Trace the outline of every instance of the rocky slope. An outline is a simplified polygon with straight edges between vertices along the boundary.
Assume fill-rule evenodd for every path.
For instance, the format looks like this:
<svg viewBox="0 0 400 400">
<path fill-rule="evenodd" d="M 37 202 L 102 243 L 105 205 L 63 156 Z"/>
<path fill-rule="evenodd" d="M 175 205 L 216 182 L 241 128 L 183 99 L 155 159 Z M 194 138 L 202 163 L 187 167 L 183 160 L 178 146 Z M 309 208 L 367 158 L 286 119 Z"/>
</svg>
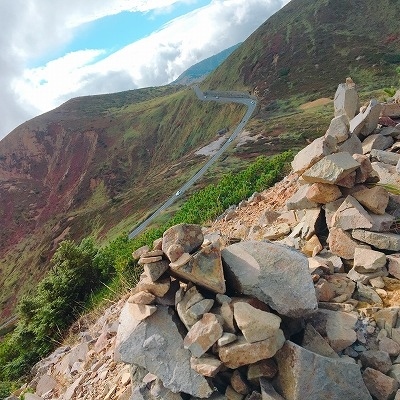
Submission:
<svg viewBox="0 0 400 400">
<path fill-rule="evenodd" d="M 292 173 L 274 187 L 231 208 L 210 227 L 204 228 L 194 225 L 178 225 L 171 228 L 150 248 L 139 248 L 133 255 L 144 268 L 139 284 L 124 298 L 107 310 L 94 325 L 82 329 L 79 342 L 72 347 L 60 348 L 33 368 L 33 379 L 28 385 L 36 394 L 26 393 L 24 399 L 180 399 L 184 398 L 297 400 L 310 399 L 400 399 L 400 236 L 396 231 L 396 220 L 400 212 L 400 198 L 387 191 L 388 185 L 399 186 L 400 149 L 400 103 L 380 104 L 374 100 L 359 109 L 357 90 L 350 79 L 338 87 L 335 97 L 335 115 L 325 134 L 298 153 L 292 164 Z"/>
</svg>

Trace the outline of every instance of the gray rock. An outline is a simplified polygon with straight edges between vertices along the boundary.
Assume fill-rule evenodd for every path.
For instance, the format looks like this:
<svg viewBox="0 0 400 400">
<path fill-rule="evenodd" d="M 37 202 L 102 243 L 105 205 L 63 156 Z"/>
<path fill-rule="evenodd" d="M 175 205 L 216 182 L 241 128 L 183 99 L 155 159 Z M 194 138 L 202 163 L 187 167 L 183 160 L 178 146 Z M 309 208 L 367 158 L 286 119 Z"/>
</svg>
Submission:
<svg viewBox="0 0 400 400">
<path fill-rule="evenodd" d="M 308 260 L 303 254 L 290 248 L 279 244 L 267 242 L 244 241 L 229 246 L 222 250 L 222 257 L 225 268 L 225 275 L 228 283 L 234 289 L 241 293 L 253 296 L 266 303 L 282 315 L 293 317 L 301 317 L 313 313 L 317 308 L 317 301 L 313 284 L 308 269 Z"/>
<path fill-rule="evenodd" d="M 331 121 L 330 125 L 325 135 L 325 137 L 329 136 L 333 137 L 336 141 L 338 143 L 344 142 L 349 136 L 349 120 L 347 116 L 348 115 L 339 115 L 341 116 L 334 117 Z"/>
<path fill-rule="evenodd" d="M 392 233 L 384 233 L 367 231 L 362 229 L 357 229 L 352 231 L 352 237 L 357 240 L 367 243 L 379 249 L 389 250 L 394 251 L 400 251 L 400 235 Z"/>
<path fill-rule="evenodd" d="M 361 353 L 360 358 L 363 368 L 369 367 L 380 371 L 386 374 L 392 367 L 392 363 L 389 355 L 387 352 L 376 350 L 368 350 Z"/>
<path fill-rule="evenodd" d="M 226 290 L 220 251 L 218 242 L 216 242 L 204 247 L 194 254 L 186 264 L 176 267 L 171 262 L 171 273 L 179 278 L 183 278 L 184 280 L 188 280 L 213 292 L 223 294 Z"/>
<path fill-rule="evenodd" d="M 372 399 L 362 379 L 359 366 L 336 359 L 321 356 L 311 352 L 287 340 L 285 344 L 277 353 L 275 357 L 278 364 L 279 372 L 277 379 L 277 383 L 278 391 L 283 395 L 286 400 L 319 400 L 323 399 L 336 400 L 350 399 L 353 400 L 372 400 Z"/>
<path fill-rule="evenodd" d="M 395 217 L 391 214 L 385 213 L 382 215 L 375 214 L 371 213 L 369 213 L 370 217 L 372 221 L 372 226 L 369 230 L 376 232 L 388 232 L 395 221 Z"/>
<path fill-rule="evenodd" d="M 194 357 L 200 357 L 222 336 L 223 332 L 222 326 L 215 315 L 211 313 L 207 313 L 203 315 L 202 319 L 196 322 L 191 328 L 184 339 L 183 344 L 184 348 L 189 350 Z"/>
<path fill-rule="evenodd" d="M 316 139 L 310 144 L 300 151 L 294 158 L 291 164 L 294 172 L 301 173 L 313 165 L 325 156 L 330 154 L 335 151 L 336 139 L 329 137 L 321 137 Z"/>
<path fill-rule="evenodd" d="M 350 121 L 350 132 L 359 136 L 367 136 L 371 134 L 377 127 L 379 121 L 379 117 L 382 107 L 380 103 L 376 99 L 372 99 L 367 107 L 352 119 Z"/>
<path fill-rule="evenodd" d="M 131 333 L 119 346 L 119 352 L 121 361 L 128 363 L 137 365 L 147 369 L 151 373 L 157 376 L 163 383 L 164 387 L 174 392 L 182 392 L 202 398 L 211 396 L 212 391 L 206 379 L 191 369 L 190 364 L 190 352 L 183 347 L 183 341 L 179 328 L 178 330 L 179 322 L 174 312 L 167 307 L 159 306 L 157 311 L 145 320 L 140 322 Z"/>
<path fill-rule="evenodd" d="M 349 136 L 349 138 L 338 146 L 338 152 L 347 152 L 352 155 L 360 154 L 361 155 L 363 154 L 362 143 L 358 137 L 354 134 L 353 134 Z"/>
<path fill-rule="evenodd" d="M 373 148 L 370 153 L 371 157 L 377 161 L 380 162 L 396 166 L 400 160 L 400 154 L 391 152 L 390 151 L 386 151 Z"/>
<path fill-rule="evenodd" d="M 372 228 L 372 222 L 370 218 L 368 213 L 355 198 L 349 195 L 345 200 L 340 206 L 332 217 L 331 223 L 333 227 L 339 228 L 345 230 L 349 230 L 361 228 Z"/>
<path fill-rule="evenodd" d="M 352 314 L 339 311 L 335 311 L 319 309 L 309 320 L 314 327 L 322 336 L 327 338 L 328 342 L 334 351 L 338 352 L 343 350 L 352 344 L 358 339 L 354 329 L 358 318 Z"/>
<path fill-rule="evenodd" d="M 356 114 L 359 108 L 359 100 L 357 92 L 354 84 L 343 83 L 339 84 L 334 97 L 334 112 L 335 116 L 346 115 L 348 119 L 352 119 Z"/>
<path fill-rule="evenodd" d="M 372 149 L 385 150 L 389 148 L 394 142 L 392 137 L 390 136 L 386 136 L 378 134 L 374 134 L 369 136 L 362 142 L 363 154 L 371 153 Z"/>
<path fill-rule="evenodd" d="M 348 152 L 341 152 L 326 156 L 304 172 L 302 176 L 305 181 L 311 183 L 318 182 L 335 184 L 356 170 L 360 165 Z"/>
<path fill-rule="evenodd" d="M 372 166 L 374 171 L 378 174 L 379 178 L 379 183 L 382 184 L 387 184 L 394 185 L 398 187 L 400 186 L 400 174 L 396 171 L 396 166 L 391 165 L 380 162 L 372 162 Z"/>
</svg>

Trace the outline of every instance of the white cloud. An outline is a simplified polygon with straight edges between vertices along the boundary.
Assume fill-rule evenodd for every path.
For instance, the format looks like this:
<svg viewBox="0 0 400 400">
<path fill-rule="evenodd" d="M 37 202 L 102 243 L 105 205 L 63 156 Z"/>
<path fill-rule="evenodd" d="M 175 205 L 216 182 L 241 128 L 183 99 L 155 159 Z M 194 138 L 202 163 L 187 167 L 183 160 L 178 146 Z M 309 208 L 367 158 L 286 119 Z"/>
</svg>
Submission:
<svg viewBox="0 0 400 400">
<path fill-rule="evenodd" d="M 243 40 L 273 13 L 290 0 L 214 0 L 208 5 L 172 21 L 156 32 L 147 37 L 129 45 L 103 59 L 97 60 L 104 53 L 102 49 L 91 49 L 68 54 L 41 67 L 28 69 L 23 67 L 30 57 L 39 55 L 63 45 L 72 37 L 73 31 L 70 27 L 86 21 L 125 10 L 156 11 L 164 11 L 179 0 L 113 0 L 100 3 L 96 0 L 71 0 L 67 3 L 63 0 L 12 0 L 2 0 L 0 7 L 3 34 L 0 40 L 0 89 L 0 102 L 8 105 L 0 111 L 4 123 L 0 130 L 0 137 L 25 119 L 55 107 L 69 98 L 79 95 L 119 91 L 140 87 L 162 85 L 172 81 L 191 65 L 236 43 Z M 11 15 L 7 21 L 6 12 Z"/>
</svg>

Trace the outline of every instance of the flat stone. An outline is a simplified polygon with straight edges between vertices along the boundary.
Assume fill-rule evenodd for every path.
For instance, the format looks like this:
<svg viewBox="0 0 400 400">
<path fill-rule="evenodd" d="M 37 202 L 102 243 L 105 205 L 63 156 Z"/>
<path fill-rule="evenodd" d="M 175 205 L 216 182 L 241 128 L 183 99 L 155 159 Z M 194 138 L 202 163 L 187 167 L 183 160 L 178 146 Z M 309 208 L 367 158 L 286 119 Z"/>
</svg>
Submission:
<svg viewBox="0 0 400 400">
<path fill-rule="evenodd" d="M 400 251 L 400 235 L 392 233 L 387 233 L 373 232 L 365 230 L 360 229 L 352 230 L 352 237 L 357 240 L 367 243 L 379 249 L 394 251 Z"/>
<path fill-rule="evenodd" d="M 193 286 L 183 293 L 183 297 L 176 302 L 176 309 L 180 319 L 184 324 L 188 330 L 199 320 L 194 317 L 187 312 L 188 309 L 204 299 L 204 298 L 197 290 L 196 286 Z M 177 292 L 181 295 L 182 293 Z"/>
<path fill-rule="evenodd" d="M 242 302 L 238 302 L 234 304 L 234 317 L 237 324 L 243 335 L 248 342 L 253 343 L 258 341 L 265 340 L 275 335 L 280 328 L 281 318 L 274 314 L 260 310 L 251 306 L 250 304 Z"/>
<path fill-rule="evenodd" d="M 372 226 L 369 230 L 376 232 L 388 232 L 395 221 L 395 217 L 391 214 L 385 213 L 381 215 L 370 213 L 370 217 L 372 221 Z"/>
<path fill-rule="evenodd" d="M 234 322 L 233 309 L 233 305 L 231 308 L 231 305 L 227 303 L 223 303 L 220 307 L 213 309 L 213 312 L 219 316 L 221 318 L 224 332 L 226 332 L 236 334 L 236 327 Z"/>
<path fill-rule="evenodd" d="M 391 357 L 397 357 L 400 353 L 400 344 L 399 344 L 393 340 L 387 337 L 384 337 L 380 339 L 379 344 L 379 350 L 387 352 Z"/>
<path fill-rule="evenodd" d="M 278 365 L 279 373 L 277 376 L 277 388 L 286 400 L 319 400 L 323 399 L 336 400 L 350 399 L 355 400 L 373 400 L 367 389 L 362 379 L 360 368 L 357 364 L 346 363 L 340 359 L 335 359 L 324 357 L 309 351 L 287 340 L 285 344 L 277 353 L 275 357 Z"/>
<path fill-rule="evenodd" d="M 216 357 L 211 355 L 205 355 L 198 358 L 192 357 L 190 360 L 191 368 L 199 374 L 203 376 L 210 377 L 215 377 L 218 372 L 220 371 L 224 364 Z"/>
<path fill-rule="evenodd" d="M 229 368 L 234 369 L 245 365 L 252 364 L 261 360 L 273 357 L 278 350 L 282 347 L 285 341 L 285 338 L 282 331 L 278 330 L 277 334 L 270 338 L 265 340 L 253 343 L 248 343 L 243 336 L 239 336 L 237 341 L 222 347 L 218 348 L 218 354 L 221 361 Z"/>
<path fill-rule="evenodd" d="M 42 396 L 43 395 L 47 392 L 56 388 L 57 384 L 57 382 L 51 375 L 45 374 L 40 377 L 36 387 L 35 391 L 38 396 Z"/>
<path fill-rule="evenodd" d="M 363 378 L 364 382 L 372 396 L 378 400 L 388 400 L 393 399 L 397 391 L 398 387 L 398 382 L 394 379 L 388 376 L 377 370 L 367 367 L 363 373 Z"/>
<path fill-rule="evenodd" d="M 308 270 L 308 259 L 299 252 L 288 247 L 275 243 L 267 242 L 243 241 L 226 247 L 222 251 L 222 257 L 224 264 L 226 277 L 228 285 L 240 293 L 252 296 L 269 305 L 280 314 L 296 318 L 310 314 L 317 309 L 317 301 L 312 280 Z M 290 288 L 296 287 L 295 291 Z"/>
<path fill-rule="evenodd" d="M 162 256 L 146 257 L 141 256 L 138 262 L 139 265 L 150 264 L 150 263 L 154 263 L 158 262 L 162 260 Z"/>
<path fill-rule="evenodd" d="M 367 286 L 361 282 L 357 282 L 357 291 L 354 297 L 356 299 L 360 301 L 370 303 L 370 304 L 375 306 L 382 307 L 383 303 L 381 298 L 378 294 L 376 288 L 376 290 L 369 286 Z"/>
<path fill-rule="evenodd" d="M 213 306 L 214 304 L 214 300 L 212 299 L 205 299 L 200 301 L 188 308 L 187 309 L 187 313 L 192 317 L 196 319 L 201 319 L 204 314 L 209 312 Z"/>
<path fill-rule="evenodd" d="M 307 198 L 314 203 L 325 204 L 336 200 L 342 196 L 342 194 L 338 186 L 330 184 L 324 183 L 313 183 L 309 188 L 306 194 Z"/>
<path fill-rule="evenodd" d="M 233 333 L 225 332 L 224 332 L 222 336 L 218 339 L 217 343 L 219 347 L 221 347 L 233 342 L 237 340 L 237 335 Z"/>
<path fill-rule="evenodd" d="M 383 253 L 378 251 L 367 249 L 363 247 L 356 247 L 354 254 L 354 268 L 357 272 L 362 273 L 367 273 L 374 272 L 383 268 L 386 264 L 386 255 Z"/>
<path fill-rule="evenodd" d="M 174 226 L 173 226 L 166 230 L 163 235 L 162 249 L 171 262 L 175 261 L 184 253 L 190 253 L 200 247 L 203 242 L 204 238 L 201 227 L 200 225 L 188 224 L 179 224 Z"/>
<path fill-rule="evenodd" d="M 383 103 L 382 106 L 381 115 L 383 116 L 387 116 L 393 118 L 395 118 L 400 117 L 400 104 L 398 103 Z"/>
<path fill-rule="evenodd" d="M 355 198 L 349 195 L 340 206 L 332 217 L 332 226 L 338 228 L 345 230 L 349 230 L 361 228 L 367 228 L 367 229 L 372 227 L 372 222 L 370 217 L 368 213 Z"/>
<path fill-rule="evenodd" d="M 186 336 L 183 343 L 185 349 L 188 349 L 194 357 L 200 357 L 222 336 L 223 332 L 222 326 L 215 315 L 211 313 L 205 313 L 202 318 L 191 327 Z"/>
<path fill-rule="evenodd" d="M 247 378 L 249 381 L 253 381 L 257 380 L 262 377 L 266 378 L 271 379 L 278 373 L 278 369 L 276 363 L 273 358 L 262 360 L 248 366 L 247 374 Z"/>
<path fill-rule="evenodd" d="M 393 185 L 399 187 L 400 185 L 400 175 L 397 170 L 395 166 L 387 164 L 380 162 L 371 162 L 373 169 L 377 174 L 379 178 L 379 183 L 382 184 L 386 184 Z"/>
<path fill-rule="evenodd" d="M 249 384 L 246 379 L 238 369 L 237 369 L 235 370 L 234 370 L 230 380 L 230 383 L 232 387 L 236 392 L 240 394 L 245 395 L 249 394 L 251 391 Z"/>
<path fill-rule="evenodd" d="M 224 275 L 221 258 L 220 248 L 218 243 L 213 243 L 204 247 L 192 256 L 188 263 L 183 265 L 180 267 L 175 267 L 171 266 L 171 273 L 181 279 L 187 280 L 216 293 L 225 293 L 226 288 Z"/>
<path fill-rule="evenodd" d="M 151 373 L 157 376 L 162 382 L 165 388 L 169 389 L 174 392 L 182 392 L 187 393 L 193 396 L 202 398 L 209 397 L 213 391 L 205 378 L 190 368 L 190 352 L 184 348 L 180 329 L 184 329 L 183 326 L 179 328 L 176 324 L 178 319 L 174 317 L 174 313 L 169 307 L 159 306 L 156 312 L 146 319 L 140 322 L 120 344 L 118 350 L 120 356 L 120 360 L 130 364 L 134 364 L 146 369 Z"/>
<path fill-rule="evenodd" d="M 132 257 L 136 260 L 138 260 L 141 256 L 143 254 L 148 252 L 149 250 L 149 246 L 146 245 L 139 248 L 132 253 Z"/>
<path fill-rule="evenodd" d="M 387 164 L 396 166 L 400 160 L 400 154 L 382 150 L 376 149 L 371 149 L 370 155 L 374 160 L 375 161 L 381 162 Z"/>
<path fill-rule="evenodd" d="M 291 231 L 291 227 L 286 223 L 282 223 L 278 224 L 274 224 L 267 227 L 263 230 L 263 238 L 270 240 L 276 240 L 283 237 L 288 235 Z"/>
<path fill-rule="evenodd" d="M 304 172 L 302 178 L 307 182 L 313 183 L 317 182 L 334 184 L 336 183 L 357 169 L 360 165 L 348 152 L 340 152 L 326 156 Z"/>
<path fill-rule="evenodd" d="M 297 173 L 301 173 L 313 165 L 325 156 L 331 154 L 335 150 L 336 140 L 332 138 L 321 137 L 316 139 L 311 143 L 303 149 L 298 152 L 291 163 L 293 171 Z"/>
</svg>

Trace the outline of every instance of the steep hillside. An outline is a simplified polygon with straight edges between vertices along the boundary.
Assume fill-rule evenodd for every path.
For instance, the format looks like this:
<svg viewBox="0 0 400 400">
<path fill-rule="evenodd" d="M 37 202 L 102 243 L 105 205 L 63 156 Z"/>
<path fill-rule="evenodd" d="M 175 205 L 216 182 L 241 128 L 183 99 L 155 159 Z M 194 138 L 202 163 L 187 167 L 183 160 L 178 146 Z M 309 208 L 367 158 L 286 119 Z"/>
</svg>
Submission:
<svg viewBox="0 0 400 400">
<path fill-rule="evenodd" d="M 188 85 L 202 80 L 203 79 L 214 70 L 235 50 L 239 47 L 241 43 L 235 45 L 201 61 L 192 66 L 182 73 L 172 84 L 177 84 Z"/>
<path fill-rule="evenodd" d="M 303 95 L 315 98 L 323 96 L 331 96 L 335 89 L 336 84 L 348 76 L 370 88 L 396 85 L 399 79 L 396 70 L 400 63 L 400 3 L 395 0 L 384 0 L 377 2 L 373 0 L 356 0 L 352 1 L 334 0 L 293 0 L 282 9 L 270 18 L 258 29 L 211 75 L 204 81 L 204 87 L 225 89 L 235 87 L 239 89 L 247 89 L 258 95 L 263 102 L 260 116 L 267 115 L 273 105 L 273 100 Z"/>
<path fill-rule="evenodd" d="M 0 196 L 2 200 L 0 215 L 2 227 L 0 235 L 0 321 L 9 316 L 18 297 L 41 278 L 49 266 L 48 262 L 58 243 L 65 238 L 79 239 L 91 233 L 102 239 L 111 228 L 121 223 L 120 230 L 128 229 L 171 194 L 205 160 L 205 156 L 194 156 L 193 151 L 210 140 L 223 125 L 237 123 L 243 113 L 240 107 L 199 102 L 191 90 L 173 86 L 150 88 L 114 94 L 76 98 L 53 110 L 21 125 L 0 142 Z"/>
</svg>

